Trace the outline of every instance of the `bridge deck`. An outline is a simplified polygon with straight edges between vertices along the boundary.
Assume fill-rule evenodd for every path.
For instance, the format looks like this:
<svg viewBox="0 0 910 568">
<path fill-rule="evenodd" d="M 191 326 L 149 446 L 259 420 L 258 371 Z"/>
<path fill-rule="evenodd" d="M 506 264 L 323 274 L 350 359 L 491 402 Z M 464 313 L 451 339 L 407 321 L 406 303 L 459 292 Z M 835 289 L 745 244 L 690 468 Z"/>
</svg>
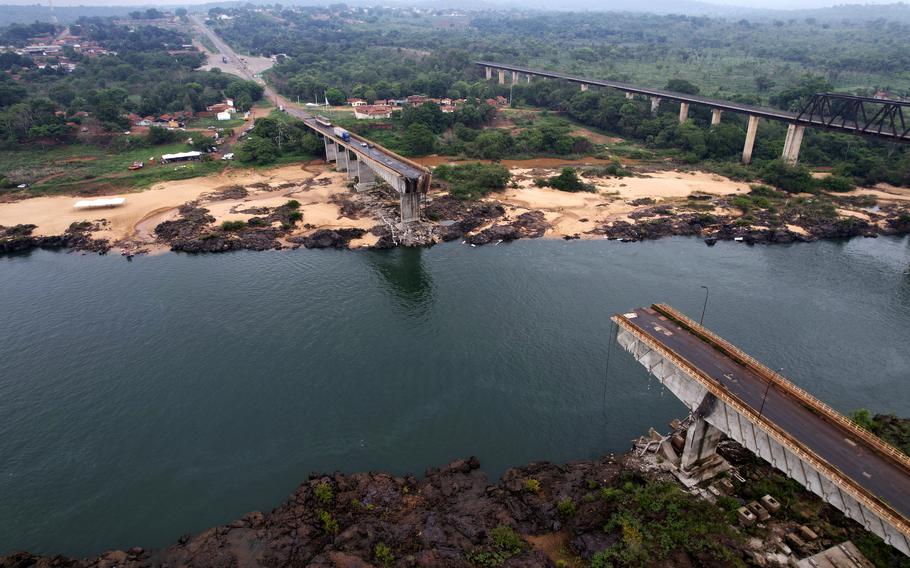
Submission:
<svg viewBox="0 0 910 568">
<path fill-rule="evenodd" d="M 426 170 L 418 169 L 407 162 L 381 150 L 379 148 L 359 145 L 361 141 L 368 142 L 367 140 L 352 134 L 351 149 L 357 153 L 365 156 L 408 178 L 415 179 L 426 173 Z M 324 135 L 334 139 L 338 138 L 333 131 L 333 127 L 327 127 L 317 123 L 313 115 L 305 111 L 290 107 L 284 107 L 287 113 L 306 122 L 310 128 Z"/>
<path fill-rule="evenodd" d="M 565 80 L 582 84 L 613 88 L 624 91 L 663 99 L 704 105 L 723 110 L 753 115 L 775 120 L 796 121 L 797 113 L 787 111 L 733 102 L 725 100 L 659 89 L 646 88 L 626 83 L 616 81 L 595 79 L 542 70 L 486 61 L 476 61 L 477 65 L 549 78 Z"/>
<path fill-rule="evenodd" d="M 882 504 L 905 519 L 910 519 L 910 472 L 897 461 L 848 429 L 827 419 L 798 398 L 773 386 L 768 390 L 769 380 L 748 366 L 736 361 L 694 333 L 678 325 L 652 308 L 641 308 L 622 316 L 624 323 L 630 324 L 718 383 L 729 394 L 793 437 L 808 451 L 813 453 L 851 479 Z"/>
</svg>

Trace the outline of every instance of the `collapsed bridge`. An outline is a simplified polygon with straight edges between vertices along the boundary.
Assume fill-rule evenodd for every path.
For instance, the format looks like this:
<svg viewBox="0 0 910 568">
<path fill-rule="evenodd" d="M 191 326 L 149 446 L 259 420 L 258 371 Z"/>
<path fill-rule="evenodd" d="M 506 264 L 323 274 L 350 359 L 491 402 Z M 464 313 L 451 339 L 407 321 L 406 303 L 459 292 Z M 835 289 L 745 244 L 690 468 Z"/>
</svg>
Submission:
<svg viewBox="0 0 910 568">
<path fill-rule="evenodd" d="M 687 432 L 681 469 L 694 469 L 713 456 L 719 440 L 725 435 L 747 448 L 905 554 L 910 555 L 910 458 L 852 422 L 819 400 L 694 321 L 667 305 L 656 304 L 648 308 L 640 308 L 611 318 L 618 326 L 617 342 L 689 408 L 694 418 Z"/>
</svg>

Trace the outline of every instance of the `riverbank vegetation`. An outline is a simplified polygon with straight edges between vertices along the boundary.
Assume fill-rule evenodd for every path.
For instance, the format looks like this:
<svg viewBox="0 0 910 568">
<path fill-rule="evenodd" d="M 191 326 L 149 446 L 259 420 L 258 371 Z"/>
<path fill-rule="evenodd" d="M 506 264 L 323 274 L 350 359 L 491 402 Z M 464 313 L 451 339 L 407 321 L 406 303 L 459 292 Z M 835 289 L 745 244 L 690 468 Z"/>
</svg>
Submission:
<svg viewBox="0 0 910 568">
<path fill-rule="evenodd" d="M 371 101 L 417 95 L 493 102 L 501 117 L 503 99 L 510 108 L 546 109 L 563 117 L 563 127 L 544 123 L 547 117 L 525 118 L 508 125 L 489 118 L 477 124 L 443 123 L 429 108 L 407 109 L 400 119 L 346 125 L 393 149 L 412 155 L 435 153 L 491 160 L 541 156 L 601 155 L 607 148 L 588 134 L 574 134 L 565 124 L 582 124 L 598 133 L 618 135 L 679 164 L 712 164 L 715 169 L 741 170 L 755 178 L 767 162 L 780 157 L 787 125 L 762 120 L 754 152 L 755 166 L 738 167 L 745 131 L 745 117 L 727 112 L 719 126 L 710 129 L 710 109 L 693 106 L 685 125 L 678 122 L 678 105 L 665 102 L 654 117 L 647 100 L 627 100 L 622 93 L 597 90 L 579 92 L 577 85 L 537 79 L 527 83 L 522 75 L 513 87 L 485 80 L 474 59 L 495 60 L 788 109 L 797 109 L 816 91 L 838 91 L 869 95 L 884 90 L 897 97 L 910 92 L 906 50 L 897 49 L 910 29 L 907 23 L 896 21 L 880 26 L 865 19 L 732 19 L 623 13 L 549 14 L 472 12 L 422 15 L 395 9 L 362 9 L 335 6 L 278 9 L 256 14 L 243 9 L 217 9 L 235 18 L 213 21 L 222 36 L 253 54 L 286 54 L 268 76 L 278 89 L 292 98 L 340 102 L 351 96 Z M 807 129 L 800 161 L 810 166 L 832 168 L 837 175 L 858 184 L 910 184 L 910 154 L 905 148 L 848 135 Z"/>
<path fill-rule="evenodd" d="M 82 18 L 67 27 L 67 33 L 85 46 L 81 52 L 65 46 L 58 56 L 35 58 L 10 52 L 0 53 L 0 162 L 10 163 L 11 167 L 0 170 L 0 191 L 28 183 L 30 192 L 59 189 L 68 183 L 81 180 L 96 184 L 95 173 L 112 174 L 111 168 L 125 168 L 133 161 L 148 161 L 150 150 L 141 150 L 162 142 L 146 134 L 145 127 L 135 128 L 130 115 L 157 119 L 163 115 L 182 113 L 189 117 L 231 96 L 240 110 L 249 108 L 262 94 L 262 86 L 219 71 L 196 71 L 205 58 L 197 50 L 184 47 L 192 40 L 180 31 L 148 25 L 125 26 L 106 18 Z M 0 29 L 0 37 L 17 47 L 38 34 L 58 35 L 64 28 L 50 24 L 36 24 L 28 26 L 15 25 Z M 174 179 L 174 174 L 147 170 L 132 173 L 124 186 L 144 186 L 153 179 Z M 215 166 L 181 168 L 178 176 L 212 171 Z M 28 153 L 41 154 L 44 158 L 36 170 L 24 166 L 31 161 Z M 48 175 L 55 175 L 53 184 L 48 183 Z M 184 145 L 174 151 L 192 149 Z"/>
</svg>

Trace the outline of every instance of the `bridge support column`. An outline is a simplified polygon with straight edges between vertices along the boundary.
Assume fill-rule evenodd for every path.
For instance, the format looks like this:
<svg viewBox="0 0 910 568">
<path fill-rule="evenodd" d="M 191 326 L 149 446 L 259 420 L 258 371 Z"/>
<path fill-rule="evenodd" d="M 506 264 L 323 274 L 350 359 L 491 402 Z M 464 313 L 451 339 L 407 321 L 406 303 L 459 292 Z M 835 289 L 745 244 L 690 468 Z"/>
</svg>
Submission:
<svg viewBox="0 0 910 568">
<path fill-rule="evenodd" d="M 336 171 L 348 171 L 348 161 L 349 157 L 347 148 L 339 144 L 338 143 L 336 150 Z"/>
<path fill-rule="evenodd" d="M 529 85 L 531 82 L 532 75 L 527 73 L 526 77 L 526 81 Z"/>
<path fill-rule="evenodd" d="M 326 157 L 326 162 L 332 162 L 337 160 L 337 151 L 336 144 L 332 140 L 325 136 L 324 141 Z"/>
<path fill-rule="evenodd" d="M 512 74 L 512 79 L 511 84 L 514 85 L 518 83 L 518 77 L 519 75 L 517 71 L 513 71 Z"/>
<path fill-rule="evenodd" d="M 371 185 L 375 183 L 375 175 L 372 169 L 367 166 L 364 161 L 358 159 L 358 185 L 362 190 L 364 185 Z"/>
<path fill-rule="evenodd" d="M 721 120 L 721 116 L 723 111 L 720 109 L 712 109 L 711 122 L 712 127 L 720 124 Z"/>
<path fill-rule="evenodd" d="M 628 100 L 634 100 L 634 93 L 628 92 L 625 93 L 625 98 Z"/>
<path fill-rule="evenodd" d="M 410 193 L 400 193 L 400 204 L 401 220 L 405 223 L 419 220 L 420 204 L 420 193 L 416 192 Z"/>
<path fill-rule="evenodd" d="M 679 121 L 681 125 L 686 122 L 688 118 L 689 107 L 689 103 L 681 102 L 680 104 L 679 117 Z"/>
<path fill-rule="evenodd" d="M 753 149 L 756 136 L 759 117 L 757 116 L 749 116 L 748 124 L 744 148 L 742 158 L 742 163 L 747 164 L 751 163 Z"/>
<path fill-rule="evenodd" d="M 651 112 L 652 116 L 656 116 L 658 113 L 661 100 L 659 97 L 651 97 Z"/>
<path fill-rule="evenodd" d="M 349 181 L 354 179 L 357 175 L 359 167 L 359 160 L 354 157 L 352 158 L 350 154 L 348 154 L 347 159 L 347 165 L 346 169 L 347 177 Z"/>
<path fill-rule="evenodd" d="M 499 71 L 498 69 L 498 83 L 502 85 L 506 84 L 505 83 L 505 70 L 500 69 Z"/>
<path fill-rule="evenodd" d="M 492 75 L 493 69 L 490 67 L 485 67 L 485 75 L 487 80 L 491 80 L 492 79 Z"/>
<path fill-rule="evenodd" d="M 683 471 L 688 471 L 708 460 L 716 454 L 716 448 L 718 443 L 724 435 L 721 431 L 707 423 L 704 419 L 698 418 L 688 427 L 686 439 L 681 458 L 680 467 Z"/>
<path fill-rule="evenodd" d="M 800 125 L 790 124 L 788 130 L 782 154 L 782 159 L 786 162 L 792 165 L 796 164 L 798 160 L 800 149 L 805 127 Z"/>
<path fill-rule="evenodd" d="M 587 91 L 589 86 L 586 84 L 582 83 L 580 86 L 580 90 L 583 92 L 585 92 Z"/>
</svg>

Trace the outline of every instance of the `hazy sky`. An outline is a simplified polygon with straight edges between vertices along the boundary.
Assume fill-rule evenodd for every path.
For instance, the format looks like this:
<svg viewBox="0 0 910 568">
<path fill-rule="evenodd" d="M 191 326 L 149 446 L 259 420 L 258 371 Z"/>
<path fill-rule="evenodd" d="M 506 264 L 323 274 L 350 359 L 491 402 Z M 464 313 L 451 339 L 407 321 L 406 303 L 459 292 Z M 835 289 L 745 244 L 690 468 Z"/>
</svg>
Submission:
<svg viewBox="0 0 910 568">
<path fill-rule="evenodd" d="M 738 6 L 756 9 L 796 9 L 825 7 L 841 4 L 883 4 L 894 3 L 898 0 L 700 0 L 709 3 L 731 6 Z M 52 0 L 55 6 L 71 6 L 86 5 L 95 6 L 172 5 L 176 4 L 183 5 L 204 3 L 211 0 L 161 0 L 155 1 L 139 0 Z M 48 0 L 0 0 L 0 5 L 46 5 Z M 630 2 L 624 1 L 614 3 L 609 0 L 603 0 L 602 4 L 603 8 L 608 10 L 611 5 L 617 5 L 628 6 Z M 407 0 L 394 0 L 390 2 L 379 0 L 375 0 L 375 4 L 407 4 Z M 326 0 L 321 4 L 327 4 L 342 0 Z M 449 6 L 458 7 L 458 1 L 454 0 Z M 510 4 L 520 3 L 514 0 Z M 423 3 L 418 0 L 414 4 Z"/>
</svg>

